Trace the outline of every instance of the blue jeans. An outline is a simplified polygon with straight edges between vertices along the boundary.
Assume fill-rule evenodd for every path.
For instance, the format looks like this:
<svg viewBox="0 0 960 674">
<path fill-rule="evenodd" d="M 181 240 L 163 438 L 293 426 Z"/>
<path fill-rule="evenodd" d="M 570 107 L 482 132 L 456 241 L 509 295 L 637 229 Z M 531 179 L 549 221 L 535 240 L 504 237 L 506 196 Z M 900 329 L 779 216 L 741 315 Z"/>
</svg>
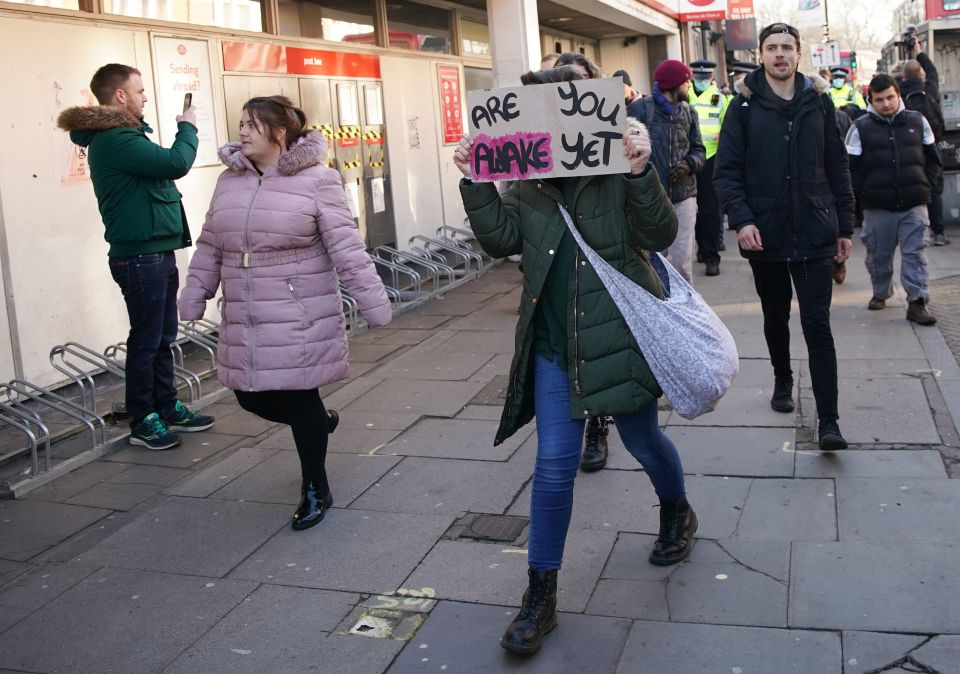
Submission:
<svg viewBox="0 0 960 674">
<path fill-rule="evenodd" d="M 578 473 L 585 419 L 570 419 L 569 377 L 556 361 L 537 355 L 535 359 L 534 389 L 538 444 L 532 491 L 528 558 L 530 566 L 538 570 L 560 569 L 566 536 L 572 514 L 574 481 Z M 653 401 L 636 412 L 614 417 L 616 427 L 627 450 L 640 462 L 650 479 L 661 502 L 677 500 L 685 495 L 682 465 L 676 447 L 658 427 L 657 402 Z"/>
<path fill-rule="evenodd" d="M 178 327 L 177 296 L 179 278 L 173 251 L 126 257 L 111 257 L 109 263 L 112 276 L 121 289 L 128 313 L 130 329 L 126 344 L 127 351 L 125 367 L 126 387 L 126 408 L 131 417 L 131 426 L 135 426 L 154 410 L 164 417 L 173 410 L 177 397 L 177 390 L 173 380 L 173 361 L 170 345 L 176 339 Z"/>
</svg>

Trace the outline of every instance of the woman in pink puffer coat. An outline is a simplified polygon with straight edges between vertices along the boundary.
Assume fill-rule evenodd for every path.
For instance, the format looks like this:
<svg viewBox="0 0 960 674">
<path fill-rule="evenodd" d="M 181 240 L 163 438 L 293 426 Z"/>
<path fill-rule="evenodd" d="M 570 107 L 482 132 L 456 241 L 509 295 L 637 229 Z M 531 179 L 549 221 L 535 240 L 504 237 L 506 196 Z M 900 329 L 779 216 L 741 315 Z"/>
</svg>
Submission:
<svg viewBox="0 0 960 674">
<path fill-rule="evenodd" d="M 220 175 L 178 305 L 182 320 L 202 318 L 206 304 L 222 283 L 224 303 L 218 350 L 220 382 L 235 392 L 241 407 L 266 419 L 291 425 L 302 467 L 302 499 L 293 517 L 292 528 L 305 529 L 320 522 L 332 502 L 325 466 L 328 435 L 339 420 L 335 412 L 326 412 L 319 395 L 319 386 L 345 378 L 348 374 L 347 341 L 339 285 L 341 280 L 359 304 L 360 311 L 371 326 L 387 325 L 393 317 L 389 300 L 351 215 L 339 174 L 323 166 L 327 143 L 319 132 L 305 130 L 306 116 L 284 96 L 253 98 L 244 105 L 239 141 L 220 148 L 220 158 L 228 168 Z"/>
</svg>

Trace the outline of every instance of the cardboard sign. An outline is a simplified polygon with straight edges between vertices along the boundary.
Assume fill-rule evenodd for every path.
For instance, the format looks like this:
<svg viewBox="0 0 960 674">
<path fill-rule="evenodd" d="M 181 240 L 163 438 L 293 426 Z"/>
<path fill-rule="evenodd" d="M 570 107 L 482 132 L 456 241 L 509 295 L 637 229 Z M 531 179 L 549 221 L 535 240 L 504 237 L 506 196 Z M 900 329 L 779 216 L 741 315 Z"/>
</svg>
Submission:
<svg viewBox="0 0 960 674">
<path fill-rule="evenodd" d="M 626 128 L 622 81 L 619 77 L 473 91 L 468 93 L 470 133 L 474 140 L 471 158 L 471 179 L 478 182 L 621 173 L 630 172 L 629 162 L 623 153 L 622 139 Z"/>
</svg>

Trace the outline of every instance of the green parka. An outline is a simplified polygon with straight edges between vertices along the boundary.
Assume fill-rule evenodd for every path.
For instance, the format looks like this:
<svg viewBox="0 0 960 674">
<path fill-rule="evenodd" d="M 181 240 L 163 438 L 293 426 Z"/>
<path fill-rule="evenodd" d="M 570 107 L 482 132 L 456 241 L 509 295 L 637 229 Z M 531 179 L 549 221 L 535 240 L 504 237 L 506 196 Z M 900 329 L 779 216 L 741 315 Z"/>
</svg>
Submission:
<svg viewBox="0 0 960 674">
<path fill-rule="evenodd" d="M 460 186 L 463 202 L 473 230 L 485 252 L 495 257 L 523 254 L 523 290 L 508 391 L 495 444 L 503 442 L 534 417 L 533 367 L 534 315 L 543 287 L 566 226 L 557 205 L 565 203 L 562 193 L 546 182 L 531 180 L 515 182 L 501 197 L 492 183 L 473 183 L 464 179 Z M 663 394 L 620 312 L 589 263 L 578 248 L 567 291 L 567 371 L 569 379 L 572 418 L 632 413 Z M 667 249 L 677 236 L 677 216 L 653 166 L 640 176 L 609 175 L 581 177 L 567 209 L 585 241 L 615 268 L 659 298 L 664 292 L 646 251 Z"/>
<path fill-rule="evenodd" d="M 194 162 L 198 145 L 197 129 L 193 124 L 181 120 L 173 145 L 168 149 L 154 143 L 146 136 L 153 131 L 146 123 L 123 110 L 110 106 L 72 107 L 63 111 L 58 120 L 59 127 L 70 132 L 70 138 L 76 144 L 87 148 L 92 181 L 105 229 L 104 237 L 110 245 L 109 256 L 129 256 L 177 250 L 192 244 L 179 192 L 173 181 L 186 175 Z"/>
</svg>

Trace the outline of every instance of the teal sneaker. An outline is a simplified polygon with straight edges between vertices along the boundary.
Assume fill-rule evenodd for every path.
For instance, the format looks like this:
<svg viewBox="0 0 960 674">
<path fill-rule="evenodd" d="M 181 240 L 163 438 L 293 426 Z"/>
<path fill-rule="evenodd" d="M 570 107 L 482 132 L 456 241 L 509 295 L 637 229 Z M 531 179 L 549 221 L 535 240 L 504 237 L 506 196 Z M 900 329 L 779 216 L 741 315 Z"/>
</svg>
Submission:
<svg viewBox="0 0 960 674">
<path fill-rule="evenodd" d="M 129 440 L 130 444 L 144 446 L 152 450 L 165 450 L 173 448 L 180 444 L 181 440 L 179 436 L 169 431 L 167 425 L 160 419 L 158 414 L 154 412 L 145 417 L 143 421 L 132 427 Z"/>
<path fill-rule="evenodd" d="M 195 432 L 207 430 L 213 425 L 215 420 L 213 416 L 204 415 L 191 411 L 185 406 L 181 402 L 177 401 L 171 414 L 163 418 L 163 422 L 171 428 L 179 432 Z"/>
</svg>

